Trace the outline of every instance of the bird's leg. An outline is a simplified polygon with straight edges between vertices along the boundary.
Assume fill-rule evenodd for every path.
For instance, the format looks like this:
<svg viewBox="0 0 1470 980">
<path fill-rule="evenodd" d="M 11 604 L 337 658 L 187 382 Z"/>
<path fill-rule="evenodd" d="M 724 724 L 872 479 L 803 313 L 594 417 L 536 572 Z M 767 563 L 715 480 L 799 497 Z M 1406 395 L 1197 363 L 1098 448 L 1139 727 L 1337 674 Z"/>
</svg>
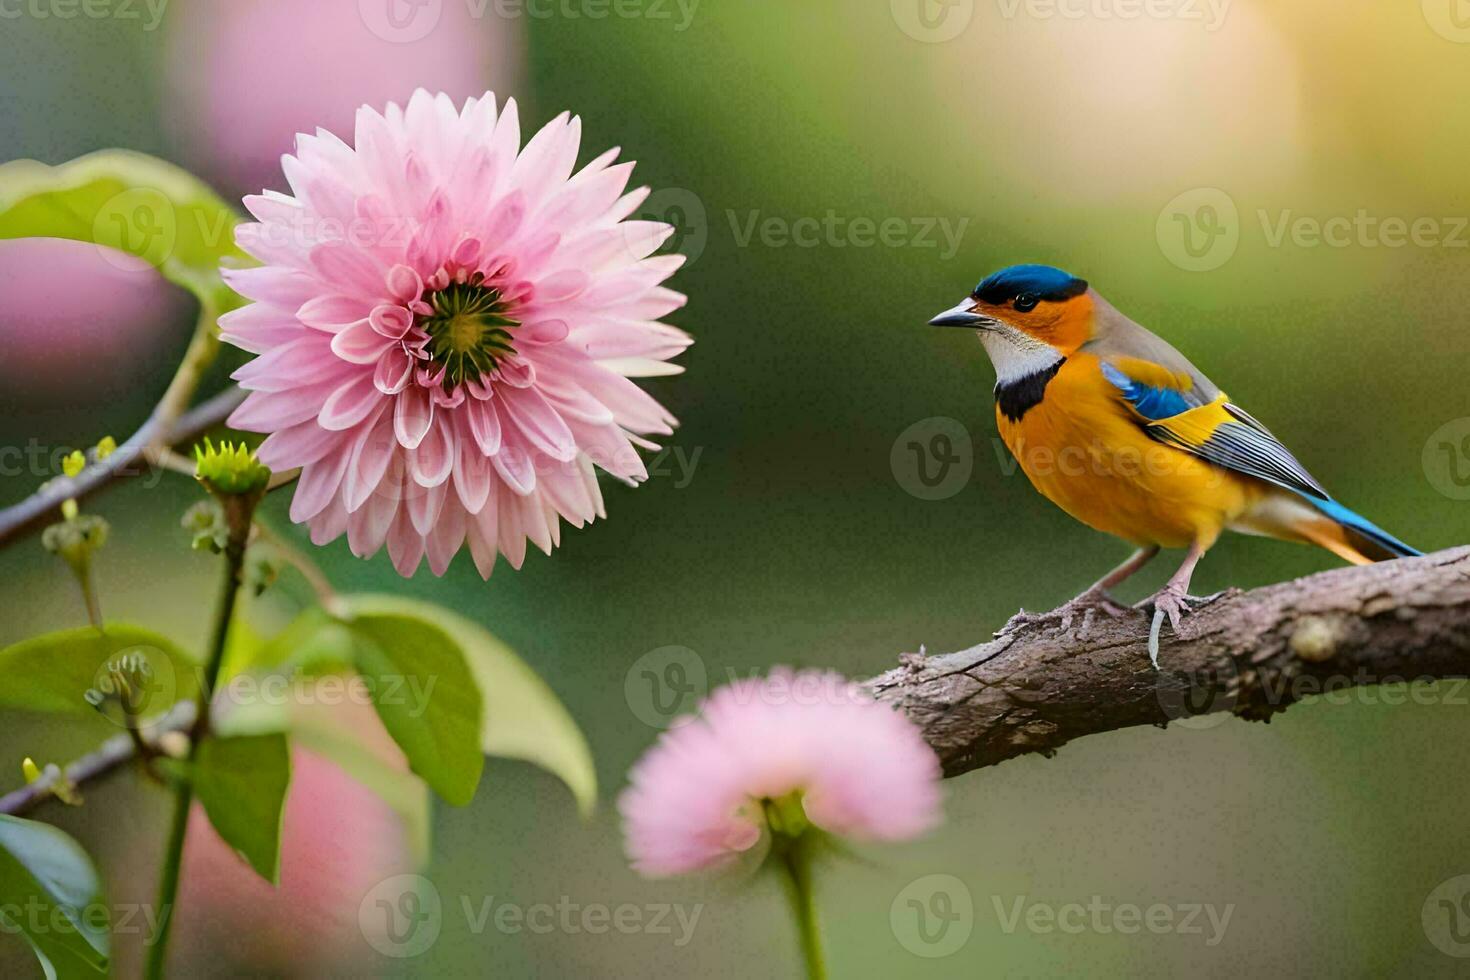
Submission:
<svg viewBox="0 0 1470 980">
<path fill-rule="evenodd" d="M 1007 633 L 1024 626 L 1059 619 L 1062 631 L 1069 630 L 1077 612 L 1083 613 L 1083 632 L 1089 628 L 1093 614 L 1100 610 L 1110 617 L 1117 618 L 1128 613 L 1129 608 L 1118 603 L 1109 594 L 1109 590 L 1132 576 L 1158 554 L 1159 546 L 1147 546 L 1140 549 L 1121 564 L 1076 597 L 1056 609 L 1046 613 L 1034 614 L 1022 610 L 1012 617 L 997 635 Z"/>
<path fill-rule="evenodd" d="M 1110 596 L 1109 591 L 1129 578 L 1141 569 L 1159 553 L 1159 546 L 1153 545 L 1141 548 L 1116 568 L 1071 601 L 1068 605 L 1096 606 L 1101 608 L 1111 616 L 1116 618 L 1127 613 L 1129 608 L 1118 603 Z"/>
<path fill-rule="evenodd" d="M 1161 590 L 1153 596 L 1138 605 L 1140 609 L 1152 608 L 1153 613 L 1148 646 L 1151 660 L 1156 670 L 1159 665 L 1159 643 L 1161 627 L 1166 616 L 1176 636 L 1180 636 L 1180 624 L 1184 615 L 1215 600 L 1221 593 L 1202 598 L 1188 595 L 1188 589 L 1194 570 L 1206 552 L 1206 546 L 1198 541 L 1190 546 L 1183 563 Z"/>
</svg>

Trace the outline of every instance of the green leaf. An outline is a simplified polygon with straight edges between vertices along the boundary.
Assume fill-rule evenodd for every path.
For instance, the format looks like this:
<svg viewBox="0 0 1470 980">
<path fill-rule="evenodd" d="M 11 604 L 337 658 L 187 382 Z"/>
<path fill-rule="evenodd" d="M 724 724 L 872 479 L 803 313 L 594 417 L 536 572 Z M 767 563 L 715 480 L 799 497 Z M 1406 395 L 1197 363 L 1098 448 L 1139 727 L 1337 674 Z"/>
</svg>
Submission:
<svg viewBox="0 0 1470 980">
<path fill-rule="evenodd" d="M 312 752 L 336 764 L 344 773 L 382 798 L 402 820 L 412 854 L 420 867 L 426 866 L 431 856 L 431 811 L 428 787 L 419 777 L 385 764 L 382 757 L 369 750 L 355 732 L 349 730 L 330 712 L 313 711 L 293 712 L 284 704 L 258 699 L 239 705 L 218 720 L 216 729 L 222 736 L 253 735 L 275 732 L 288 734 L 295 747 Z"/>
<path fill-rule="evenodd" d="M 101 974 L 107 970 L 111 950 L 106 907 L 101 900 L 101 886 L 94 866 L 82 847 L 65 833 L 49 825 L 0 814 L 0 926 L 6 932 L 19 932 L 30 943 L 48 978 Z"/>
<path fill-rule="evenodd" d="M 590 748 L 579 728 L 553 692 L 522 659 L 477 623 L 439 606 L 404 598 L 384 596 L 344 597 L 348 607 L 360 613 L 370 612 L 408 617 L 431 622 L 453 640 L 460 648 L 486 704 L 480 738 L 481 751 L 489 755 L 532 762 L 557 776 L 570 788 L 583 814 L 589 814 L 596 804 L 597 786 Z"/>
<path fill-rule="evenodd" d="M 311 607 L 300 613 L 283 629 L 267 640 L 254 633 L 242 639 L 238 630 L 232 629 L 231 642 L 221 677 L 221 686 L 237 675 L 254 671 L 278 669 L 306 677 L 317 677 L 351 672 L 354 659 L 354 642 L 351 630 L 319 607 Z"/>
<path fill-rule="evenodd" d="M 157 268 L 164 277 L 194 293 L 214 317 L 241 304 L 242 300 L 224 284 L 218 270 L 222 259 L 243 257 L 234 242 L 234 228 L 242 218 L 198 178 L 169 163 L 131 150 L 102 150 L 54 167 L 30 159 L 0 165 L 0 238 L 46 237 L 70 239 L 113 248 L 145 260 Z"/>
<path fill-rule="evenodd" d="M 201 743 L 192 774 L 194 789 L 216 831 L 225 842 L 238 852 L 262 877 L 274 884 L 279 880 L 279 854 L 284 803 L 291 776 L 290 754 L 287 739 L 281 733 L 209 738 Z"/>
<path fill-rule="evenodd" d="M 367 681 L 375 708 L 386 729 L 406 755 L 410 765 L 444 800 L 458 807 L 472 800 L 485 763 L 478 744 L 483 714 L 483 699 L 458 645 L 431 621 L 408 615 L 381 613 L 368 607 L 357 607 L 345 622 L 352 629 L 356 670 Z"/>
<path fill-rule="evenodd" d="M 92 718 L 100 717 L 85 697 L 87 691 L 105 683 L 106 665 L 121 653 L 137 653 L 146 660 L 153 673 L 148 689 L 133 691 L 132 702 L 140 717 L 151 718 L 165 711 L 178 700 L 196 698 L 199 687 L 196 665 L 166 637 L 147 629 L 126 624 L 109 624 L 104 633 L 90 626 L 49 633 L 0 649 L 0 675 L 6 679 L 0 686 L 0 708 L 68 714 Z"/>
</svg>

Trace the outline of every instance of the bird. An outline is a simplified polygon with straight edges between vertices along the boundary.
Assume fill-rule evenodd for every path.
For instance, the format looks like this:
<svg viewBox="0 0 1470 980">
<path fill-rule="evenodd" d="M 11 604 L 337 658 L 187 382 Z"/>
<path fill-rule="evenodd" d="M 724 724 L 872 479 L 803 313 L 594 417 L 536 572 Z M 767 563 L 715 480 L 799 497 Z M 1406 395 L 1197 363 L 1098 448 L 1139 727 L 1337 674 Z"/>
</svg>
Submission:
<svg viewBox="0 0 1470 980">
<path fill-rule="evenodd" d="M 1156 594 L 1138 605 L 1154 612 L 1148 643 L 1151 662 L 1158 669 L 1160 628 L 1166 618 L 1177 637 L 1185 616 L 1216 597 L 1197 598 L 1188 593 L 1195 568 L 1225 530 L 1317 545 L 1350 563 L 1362 564 L 1422 554 L 1335 500 L 1263 423 L 1243 409 L 1172 345 L 1116 309 L 1083 279 L 1048 265 L 1026 264 L 1008 267 L 983 279 L 963 301 L 930 320 L 931 326 L 973 329 L 996 371 L 995 411 L 1000 437 L 1038 491 L 1079 522 L 1127 541 L 1137 549 L 1126 561 L 1047 617 L 1085 613 L 1084 628 L 1095 610 L 1117 617 L 1127 612 L 1109 593 L 1166 548 L 1185 548 L 1183 563 Z"/>
</svg>

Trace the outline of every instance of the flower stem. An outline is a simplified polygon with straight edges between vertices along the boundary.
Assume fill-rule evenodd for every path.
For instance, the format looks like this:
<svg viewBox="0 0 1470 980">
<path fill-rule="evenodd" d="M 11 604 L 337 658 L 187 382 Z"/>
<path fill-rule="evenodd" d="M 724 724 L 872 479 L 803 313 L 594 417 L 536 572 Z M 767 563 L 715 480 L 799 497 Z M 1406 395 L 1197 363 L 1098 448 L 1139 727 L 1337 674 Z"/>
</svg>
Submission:
<svg viewBox="0 0 1470 980">
<path fill-rule="evenodd" d="M 212 697 L 222 668 L 231 624 L 243 578 L 244 558 L 252 521 L 253 504 L 234 497 L 241 506 L 225 508 L 230 527 L 228 542 L 225 549 L 225 574 L 199 699 L 199 709 L 192 727 L 188 759 L 191 766 L 196 761 L 201 743 L 209 734 Z M 193 798 L 192 772 L 175 789 L 175 802 L 157 898 L 158 932 L 148 951 L 145 975 L 149 980 L 161 980 L 165 975 L 168 943 L 175 914 L 189 814 Z"/>
<path fill-rule="evenodd" d="M 810 835 L 803 835 L 785 847 L 779 858 L 779 865 L 798 930 L 801 948 L 809 980 L 826 980 L 827 975 L 814 892 L 811 856 L 807 845 Z"/>
<path fill-rule="evenodd" d="M 315 562 L 281 535 L 262 522 L 257 521 L 255 526 L 260 538 L 274 548 L 284 561 L 296 569 L 312 588 L 321 604 L 330 611 L 336 603 L 337 594 L 330 581 Z"/>
<path fill-rule="evenodd" d="M 103 628 L 103 623 L 99 599 L 92 578 L 90 563 L 90 558 L 85 558 L 73 567 L 84 600 L 90 624 L 100 632 Z"/>
</svg>

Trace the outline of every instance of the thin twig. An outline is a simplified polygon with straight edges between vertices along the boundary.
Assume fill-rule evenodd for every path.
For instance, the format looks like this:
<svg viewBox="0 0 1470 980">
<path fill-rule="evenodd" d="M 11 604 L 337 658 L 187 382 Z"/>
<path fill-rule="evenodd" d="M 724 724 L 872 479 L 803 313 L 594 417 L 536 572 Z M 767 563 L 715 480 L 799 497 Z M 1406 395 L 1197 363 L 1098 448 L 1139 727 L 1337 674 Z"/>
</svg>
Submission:
<svg viewBox="0 0 1470 980">
<path fill-rule="evenodd" d="M 337 597 L 336 590 L 318 564 L 305 553 L 261 521 L 257 520 L 255 527 L 262 541 L 279 554 L 284 560 L 298 571 L 311 587 L 322 605 L 331 610 Z"/>
<path fill-rule="evenodd" d="M 24 816 L 49 799 L 54 798 L 54 789 L 61 784 L 80 786 L 92 784 L 121 769 L 131 760 L 138 757 L 137 747 L 132 734 L 122 734 L 106 740 L 99 748 L 75 761 L 64 769 L 43 776 L 34 782 L 0 797 L 0 814 Z M 194 701 L 180 702 L 143 733 L 149 745 L 156 747 L 160 737 L 168 733 L 187 731 L 193 724 L 198 710 Z"/>
<path fill-rule="evenodd" d="M 212 428 L 223 423 L 245 397 L 245 392 L 232 388 L 208 400 L 179 417 L 174 425 L 166 428 L 156 412 L 124 443 L 105 459 L 90 466 L 75 478 L 59 477 L 24 501 L 0 511 L 0 546 L 55 521 L 61 504 L 68 499 L 84 499 L 117 481 L 145 475 L 152 467 L 147 458 L 147 448 L 158 444 L 174 445 L 190 441 Z"/>
<path fill-rule="evenodd" d="M 145 452 L 145 458 L 149 464 L 155 468 L 164 470 L 191 477 L 195 475 L 196 469 L 195 463 L 186 457 L 170 448 L 163 447 Z"/>
</svg>

